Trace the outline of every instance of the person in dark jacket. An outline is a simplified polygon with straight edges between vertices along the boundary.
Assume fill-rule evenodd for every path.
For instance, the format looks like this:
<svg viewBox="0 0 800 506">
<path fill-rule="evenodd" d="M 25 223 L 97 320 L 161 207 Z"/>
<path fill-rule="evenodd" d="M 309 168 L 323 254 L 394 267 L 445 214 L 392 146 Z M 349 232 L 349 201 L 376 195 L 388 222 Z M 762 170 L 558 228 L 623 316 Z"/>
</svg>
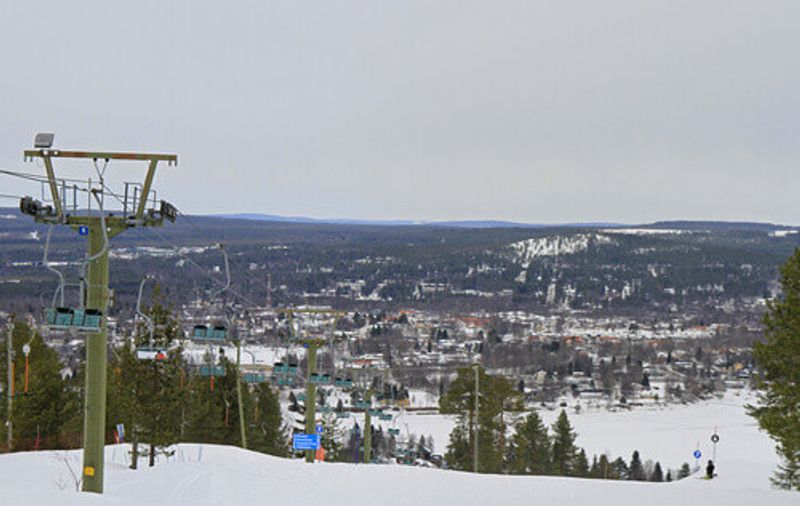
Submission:
<svg viewBox="0 0 800 506">
<path fill-rule="evenodd" d="M 710 479 L 714 478 L 715 474 L 714 475 L 715 467 L 715 466 L 712 460 L 709 460 L 706 469 L 706 479 Z"/>
</svg>

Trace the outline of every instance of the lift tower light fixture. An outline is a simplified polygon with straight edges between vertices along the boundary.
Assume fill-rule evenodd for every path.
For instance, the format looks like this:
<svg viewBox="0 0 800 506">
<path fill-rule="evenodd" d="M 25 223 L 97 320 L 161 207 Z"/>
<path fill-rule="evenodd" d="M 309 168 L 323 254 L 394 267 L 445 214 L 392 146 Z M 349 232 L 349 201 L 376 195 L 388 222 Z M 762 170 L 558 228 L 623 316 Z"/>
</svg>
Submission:
<svg viewBox="0 0 800 506">
<path fill-rule="evenodd" d="M 34 140 L 34 147 L 37 149 L 49 149 L 52 147 L 54 140 L 54 133 L 37 133 Z"/>
</svg>

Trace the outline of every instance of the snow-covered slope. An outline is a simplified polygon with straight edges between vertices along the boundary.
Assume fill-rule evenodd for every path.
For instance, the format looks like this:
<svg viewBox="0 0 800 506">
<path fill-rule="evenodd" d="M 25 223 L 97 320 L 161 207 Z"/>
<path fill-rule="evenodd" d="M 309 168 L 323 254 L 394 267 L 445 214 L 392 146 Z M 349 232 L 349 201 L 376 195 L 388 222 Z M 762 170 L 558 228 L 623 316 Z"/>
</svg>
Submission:
<svg viewBox="0 0 800 506">
<path fill-rule="evenodd" d="M 504 506 L 538 504 L 559 505 L 690 505 L 715 506 L 800 504 L 800 494 L 772 490 L 768 479 L 778 461 L 771 441 L 745 413 L 743 405 L 755 399 L 746 392 L 699 404 L 614 412 L 584 408 L 580 414 L 569 413 L 579 436 L 577 442 L 591 454 L 606 452 L 629 459 L 632 451 L 638 448 L 644 460 L 658 460 L 666 468 L 675 468 L 685 461 L 694 464 L 690 453 L 699 445 L 706 460 L 713 452 L 708 438 L 715 426 L 721 437 L 717 453 L 718 478 L 710 482 L 694 476 L 679 482 L 655 484 L 545 477 L 489 476 L 392 465 L 306 464 L 227 447 L 208 445 L 180 445 L 175 456 L 152 469 L 144 468 L 134 472 L 127 469 L 127 448 L 120 446 L 107 447 L 106 494 L 101 497 L 76 493 L 64 458 L 69 455 L 74 469 L 80 468 L 80 452 L 43 452 L 0 455 L 0 504 L 36 505 L 67 504 L 104 504 L 139 506 L 158 504 L 184 506 L 274 504 L 377 505 L 423 505 L 452 506 L 499 504 Z M 381 425 L 401 427 L 401 438 L 409 432 L 435 436 L 436 451 L 443 452 L 454 417 L 439 415 L 409 413 Z M 549 425 L 558 411 L 545 411 L 541 414 Z"/>
<path fill-rule="evenodd" d="M 55 459 L 57 453 L 47 452 L 13 454 L 0 457 L 0 488 L 4 504 L 46 505 L 61 504 L 166 505 L 189 506 L 274 504 L 377 505 L 423 505 L 452 506 L 501 504 L 505 506 L 538 504 L 559 505 L 687 505 L 722 506 L 763 504 L 778 505 L 798 504 L 798 494 L 749 487 L 730 480 L 705 481 L 692 477 L 679 482 L 658 484 L 588 480 L 548 477 L 523 477 L 475 475 L 459 472 L 385 465 L 315 464 L 280 459 L 230 447 L 182 445 L 178 457 L 153 468 L 130 471 L 123 465 L 123 447 L 109 447 L 105 494 L 101 496 L 75 493 L 74 489 L 58 487 L 68 473 L 65 464 Z"/>
</svg>

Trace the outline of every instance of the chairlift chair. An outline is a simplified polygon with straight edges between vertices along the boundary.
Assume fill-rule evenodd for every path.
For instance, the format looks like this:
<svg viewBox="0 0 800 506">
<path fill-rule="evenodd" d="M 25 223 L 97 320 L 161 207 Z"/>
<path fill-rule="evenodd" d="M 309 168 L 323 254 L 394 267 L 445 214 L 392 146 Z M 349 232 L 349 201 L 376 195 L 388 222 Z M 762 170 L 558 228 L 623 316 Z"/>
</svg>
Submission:
<svg viewBox="0 0 800 506">
<path fill-rule="evenodd" d="M 84 309 L 82 302 L 80 307 L 75 308 L 69 307 L 64 304 L 65 283 L 63 273 L 51 266 L 48 257 L 50 245 L 50 240 L 53 224 L 48 229 L 42 262 L 45 267 L 58 275 L 59 279 L 59 285 L 54 292 L 52 307 L 45 309 L 45 323 L 49 330 L 55 330 L 79 332 L 99 332 L 102 325 L 103 315 L 101 311 L 94 309 Z M 92 260 L 88 258 L 85 263 Z M 58 300 L 59 305 L 55 305 Z"/>
<path fill-rule="evenodd" d="M 199 373 L 201 377 L 223 377 L 225 374 L 225 368 L 221 366 L 212 365 L 208 364 L 202 364 L 199 369 Z"/>
</svg>

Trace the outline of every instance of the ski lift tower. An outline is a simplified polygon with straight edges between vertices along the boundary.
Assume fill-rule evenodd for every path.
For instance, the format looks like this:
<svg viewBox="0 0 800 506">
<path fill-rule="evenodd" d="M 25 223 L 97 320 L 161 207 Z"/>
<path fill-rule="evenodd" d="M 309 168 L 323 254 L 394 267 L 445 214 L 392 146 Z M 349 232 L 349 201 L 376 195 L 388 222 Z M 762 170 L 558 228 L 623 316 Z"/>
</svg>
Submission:
<svg viewBox="0 0 800 506">
<path fill-rule="evenodd" d="M 86 368 L 83 447 L 82 488 L 84 492 L 103 493 L 106 405 L 106 381 L 107 341 L 106 314 L 109 298 L 109 240 L 130 228 L 162 226 L 165 219 L 174 223 L 178 209 L 163 200 L 158 204 L 151 197 L 151 189 L 157 164 L 161 161 L 177 165 L 177 155 L 167 154 L 71 151 L 52 149 L 53 134 L 36 134 L 35 149 L 24 151 L 25 161 L 41 159 L 44 165 L 52 206 L 27 197 L 21 199 L 20 208 L 23 213 L 34 217 L 36 222 L 54 225 L 64 225 L 87 237 L 87 267 L 84 297 L 86 308 L 97 311 L 101 314 L 99 330 L 88 332 L 86 343 Z M 102 181 L 104 170 L 110 160 L 148 162 L 148 167 L 143 183 L 126 183 L 122 211 L 112 213 L 104 210 L 103 197 L 105 186 Z M 71 207 L 66 204 L 68 189 L 77 195 L 77 187 L 56 178 L 53 166 L 53 159 L 87 159 L 93 161 L 100 177 L 99 186 L 94 187 L 89 181 L 89 209 L 79 209 L 74 200 Z M 91 212 L 92 198 L 97 202 L 98 209 Z M 98 167 L 98 162 L 103 163 L 103 172 Z"/>
</svg>

